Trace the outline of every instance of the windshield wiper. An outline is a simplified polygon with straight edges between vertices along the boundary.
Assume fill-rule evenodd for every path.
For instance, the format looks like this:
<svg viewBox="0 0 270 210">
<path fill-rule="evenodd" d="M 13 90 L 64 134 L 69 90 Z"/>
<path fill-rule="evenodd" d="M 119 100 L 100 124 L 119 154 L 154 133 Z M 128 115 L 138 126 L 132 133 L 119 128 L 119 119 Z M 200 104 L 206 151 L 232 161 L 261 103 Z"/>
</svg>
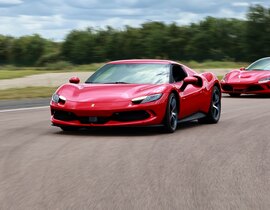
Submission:
<svg viewBox="0 0 270 210">
<path fill-rule="evenodd" d="M 89 83 L 94 84 L 131 84 L 133 83 L 121 82 L 123 81 L 109 82 L 97 82 L 87 81 L 84 83 L 91 84 Z"/>
<path fill-rule="evenodd" d="M 264 71 L 264 69 L 251 69 L 248 71 Z"/>
<path fill-rule="evenodd" d="M 105 84 L 132 84 L 130 83 L 119 81 L 115 81 L 117 82 L 112 82 L 102 83 Z"/>
</svg>

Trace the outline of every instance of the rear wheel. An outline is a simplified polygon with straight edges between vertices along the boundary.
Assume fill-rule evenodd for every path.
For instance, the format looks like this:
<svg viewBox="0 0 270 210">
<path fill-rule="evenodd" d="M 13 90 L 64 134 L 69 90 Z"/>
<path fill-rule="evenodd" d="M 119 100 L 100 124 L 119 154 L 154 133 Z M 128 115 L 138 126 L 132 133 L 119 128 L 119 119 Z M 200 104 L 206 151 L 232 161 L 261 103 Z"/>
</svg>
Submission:
<svg viewBox="0 0 270 210">
<path fill-rule="evenodd" d="M 164 131 L 167 133 L 172 133 L 176 130 L 178 121 L 178 112 L 177 101 L 176 97 L 174 93 L 171 93 L 169 96 L 168 102 L 167 104 L 166 113 L 164 121 Z"/>
<path fill-rule="evenodd" d="M 214 86 L 212 93 L 211 101 L 209 109 L 207 116 L 198 120 L 201 123 L 217 123 L 219 121 L 221 112 L 221 94 L 220 89 L 216 86 Z"/>
<path fill-rule="evenodd" d="M 232 97 L 238 97 L 242 94 L 238 93 L 230 93 L 229 95 Z"/>
</svg>

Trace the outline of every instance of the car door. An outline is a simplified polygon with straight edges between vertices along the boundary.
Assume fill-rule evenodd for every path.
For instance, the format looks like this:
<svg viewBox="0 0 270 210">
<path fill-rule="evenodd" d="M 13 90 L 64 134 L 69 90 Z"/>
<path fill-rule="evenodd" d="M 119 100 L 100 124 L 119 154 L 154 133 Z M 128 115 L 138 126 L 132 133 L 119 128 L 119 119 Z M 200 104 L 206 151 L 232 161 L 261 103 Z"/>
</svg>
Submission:
<svg viewBox="0 0 270 210">
<path fill-rule="evenodd" d="M 203 84 L 200 86 L 189 84 L 182 92 L 180 89 L 179 93 L 180 99 L 180 110 L 179 117 L 182 118 L 187 117 L 197 112 L 199 112 L 201 106 L 203 95 Z M 185 67 L 182 67 L 183 69 L 187 74 L 187 76 L 194 76 L 195 74 L 191 71 L 188 70 L 190 69 L 185 69 Z M 201 82 L 203 83 L 204 81 L 202 80 Z"/>
</svg>

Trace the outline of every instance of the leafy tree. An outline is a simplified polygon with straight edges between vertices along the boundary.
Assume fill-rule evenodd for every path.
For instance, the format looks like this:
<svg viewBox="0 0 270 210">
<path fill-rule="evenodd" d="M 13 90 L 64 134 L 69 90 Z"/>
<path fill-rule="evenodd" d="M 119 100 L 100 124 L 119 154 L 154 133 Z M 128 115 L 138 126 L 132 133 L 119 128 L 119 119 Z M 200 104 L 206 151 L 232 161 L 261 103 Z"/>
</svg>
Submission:
<svg viewBox="0 0 270 210">
<path fill-rule="evenodd" d="M 19 65 L 24 65 L 28 66 L 35 65 L 39 58 L 43 55 L 45 47 L 45 40 L 38 35 L 34 35 L 30 36 L 24 36 L 14 40 L 12 44 L 11 51 L 11 58 L 13 63 Z"/>
<path fill-rule="evenodd" d="M 210 60 L 224 60 L 247 61 L 253 60 L 270 55 L 270 8 L 266 8 L 260 5 L 255 5 L 250 7 L 247 16 L 247 20 L 242 20 L 230 18 L 221 18 L 207 17 L 203 20 L 199 22 L 184 26 L 179 26 L 175 23 L 170 24 L 166 24 L 162 22 L 150 21 L 144 23 L 138 28 L 127 26 L 120 30 L 109 26 L 104 29 L 96 29 L 88 28 L 84 30 L 73 30 L 68 34 L 63 42 L 56 42 L 43 38 L 38 35 L 24 36 L 17 38 L 0 35 L 0 64 L 12 64 L 24 66 L 39 65 L 46 65 L 52 63 L 61 62 L 63 60 L 68 61 L 65 63 L 82 64 L 111 60 L 137 58 L 163 58 L 177 60 L 195 60 L 199 61 Z"/>
<path fill-rule="evenodd" d="M 168 40 L 168 38 L 166 35 L 167 27 L 164 23 L 160 22 L 147 22 L 143 24 L 142 25 L 141 32 L 144 39 L 143 42 L 143 49 L 144 57 L 153 58 L 167 58 L 166 49 L 166 44 Z"/>
<path fill-rule="evenodd" d="M 252 59 L 254 60 L 262 57 L 269 56 L 270 52 L 270 35 L 269 37 L 270 31 L 270 8 L 267 9 L 260 5 L 254 5 L 256 6 L 251 6 L 248 13 L 247 14 L 247 19 L 248 19 L 246 31 L 246 40 L 247 58 Z"/>
<path fill-rule="evenodd" d="M 92 29 L 88 28 L 87 30 L 83 31 L 74 30 L 67 36 L 62 46 L 62 55 L 69 61 L 76 64 L 83 64 L 88 63 L 95 62 L 94 58 L 95 52 L 95 44 L 94 42 L 95 38 Z"/>
<path fill-rule="evenodd" d="M 174 23 L 173 23 L 168 26 L 166 35 L 167 37 L 166 38 L 167 42 L 164 44 L 167 46 L 165 46 L 167 57 L 174 60 L 182 60 L 186 59 L 186 53 L 185 49 L 188 43 L 189 38 L 188 33 L 188 28 L 184 26 L 180 27 L 179 27 Z"/>
<path fill-rule="evenodd" d="M 0 64 L 8 64 L 10 62 L 11 48 L 13 40 L 13 38 L 12 37 L 0 35 Z"/>
</svg>

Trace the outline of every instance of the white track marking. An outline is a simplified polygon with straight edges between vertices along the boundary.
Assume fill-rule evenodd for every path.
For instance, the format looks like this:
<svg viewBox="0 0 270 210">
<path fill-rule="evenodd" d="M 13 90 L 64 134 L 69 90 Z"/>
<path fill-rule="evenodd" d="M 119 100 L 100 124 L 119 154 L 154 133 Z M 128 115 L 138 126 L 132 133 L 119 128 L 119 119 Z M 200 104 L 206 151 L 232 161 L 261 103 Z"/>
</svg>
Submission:
<svg viewBox="0 0 270 210">
<path fill-rule="evenodd" d="M 22 108 L 12 109 L 0 110 L 0 113 L 10 112 L 21 111 L 33 110 L 42 109 L 49 108 L 49 106 L 42 106 L 38 107 L 34 107 Z"/>
</svg>

